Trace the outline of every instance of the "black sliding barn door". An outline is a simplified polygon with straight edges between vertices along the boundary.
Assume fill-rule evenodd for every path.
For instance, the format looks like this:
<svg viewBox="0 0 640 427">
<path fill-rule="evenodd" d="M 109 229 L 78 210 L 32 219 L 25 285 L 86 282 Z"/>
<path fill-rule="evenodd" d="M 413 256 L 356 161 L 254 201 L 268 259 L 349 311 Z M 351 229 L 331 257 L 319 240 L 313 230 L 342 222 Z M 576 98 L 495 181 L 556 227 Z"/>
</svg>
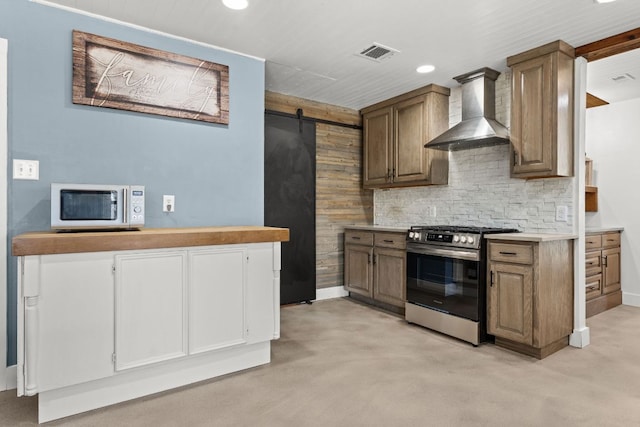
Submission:
<svg viewBox="0 0 640 427">
<path fill-rule="evenodd" d="M 281 304 L 286 304 L 314 300 L 316 296 L 315 203 L 315 145 L 315 122 L 267 113 L 265 119 L 264 210 L 264 225 L 290 228 L 290 242 L 282 242 Z"/>
</svg>

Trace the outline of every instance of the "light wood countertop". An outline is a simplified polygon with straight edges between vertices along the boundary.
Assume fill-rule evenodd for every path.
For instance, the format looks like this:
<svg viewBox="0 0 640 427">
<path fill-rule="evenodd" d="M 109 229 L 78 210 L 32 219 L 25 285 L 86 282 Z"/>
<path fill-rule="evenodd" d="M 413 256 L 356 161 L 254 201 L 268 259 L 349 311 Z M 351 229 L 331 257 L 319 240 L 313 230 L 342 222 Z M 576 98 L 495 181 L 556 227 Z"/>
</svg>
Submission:
<svg viewBox="0 0 640 427">
<path fill-rule="evenodd" d="M 283 242 L 289 240 L 289 229 L 283 228 L 256 226 L 222 226 L 218 227 L 158 228 L 133 231 L 79 232 L 58 233 L 49 231 L 27 233 L 16 236 L 12 239 L 12 255 L 17 256 L 72 253 L 148 249 L 234 244 L 271 242 Z"/>
<path fill-rule="evenodd" d="M 587 227 L 585 231 L 585 234 L 597 234 L 611 232 L 620 232 L 624 231 L 624 227 Z"/>
<path fill-rule="evenodd" d="M 351 225 L 349 226 L 344 226 L 345 229 L 354 230 L 358 230 L 378 232 L 396 232 L 405 233 L 409 231 L 409 227 L 394 227 L 390 226 L 370 225 Z"/>
<path fill-rule="evenodd" d="M 579 236 L 571 234 L 541 233 L 504 233 L 502 234 L 490 234 L 483 236 L 487 239 L 499 240 L 520 241 L 539 242 L 559 240 L 570 240 L 577 239 Z"/>
</svg>

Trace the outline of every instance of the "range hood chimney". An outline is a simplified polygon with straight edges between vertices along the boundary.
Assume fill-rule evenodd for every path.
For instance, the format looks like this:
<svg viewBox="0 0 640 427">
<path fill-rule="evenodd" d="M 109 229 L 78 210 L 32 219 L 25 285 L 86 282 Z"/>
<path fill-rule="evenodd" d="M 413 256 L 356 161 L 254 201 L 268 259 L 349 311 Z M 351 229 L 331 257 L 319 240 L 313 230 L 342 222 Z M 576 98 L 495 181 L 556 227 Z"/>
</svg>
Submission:
<svg viewBox="0 0 640 427">
<path fill-rule="evenodd" d="M 462 121 L 429 142 L 424 147 L 442 150 L 451 151 L 476 148 L 509 143 L 509 132 L 507 128 L 495 120 L 495 81 L 501 73 L 487 67 L 453 78 L 462 85 Z"/>
</svg>

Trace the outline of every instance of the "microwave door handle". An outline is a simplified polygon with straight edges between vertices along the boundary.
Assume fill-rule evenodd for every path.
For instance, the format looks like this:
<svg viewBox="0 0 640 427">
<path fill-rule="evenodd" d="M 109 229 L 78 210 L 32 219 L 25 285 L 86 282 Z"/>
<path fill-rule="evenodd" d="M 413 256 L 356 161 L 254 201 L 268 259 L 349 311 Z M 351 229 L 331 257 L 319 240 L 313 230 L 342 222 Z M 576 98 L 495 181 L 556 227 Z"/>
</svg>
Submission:
<svg viewBox="0 0 640 427">
<path fill-rule="evenodd" d="M 123 188 L 123 200 L 122 213 L 123 217 L 122 221 L 124 225 L 129 225 L 129 209 L 130 211 L 129 205 L 128 188 L 124 187 L 126 188 Z"/>
</svg>

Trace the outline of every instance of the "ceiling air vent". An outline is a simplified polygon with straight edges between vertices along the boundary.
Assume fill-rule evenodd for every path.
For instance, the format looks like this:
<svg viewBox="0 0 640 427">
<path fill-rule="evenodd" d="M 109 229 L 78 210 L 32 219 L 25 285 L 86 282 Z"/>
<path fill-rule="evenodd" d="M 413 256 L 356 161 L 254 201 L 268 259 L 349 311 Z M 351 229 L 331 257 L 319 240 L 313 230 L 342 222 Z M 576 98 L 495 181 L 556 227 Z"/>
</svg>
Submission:
<svg viewBox="0 0 640 427">
<path fill-rule="evenodd" d="M 373 43 L 372 45 L 364 49 L 356 55 L 375 61 L 380 62 L 389 58 L 399 52 L 398 50 L 376 43 Z"/>
<path fill-rule="evenodd" d="M 612 77 L 612 80 L 616 83 L 620 83 L 625 82 L 631 80 L 635 80 L 636 78 L 632 75 L 628 73 L 625 73 L 625 74 L 614 77 Z"/>
</svg>

